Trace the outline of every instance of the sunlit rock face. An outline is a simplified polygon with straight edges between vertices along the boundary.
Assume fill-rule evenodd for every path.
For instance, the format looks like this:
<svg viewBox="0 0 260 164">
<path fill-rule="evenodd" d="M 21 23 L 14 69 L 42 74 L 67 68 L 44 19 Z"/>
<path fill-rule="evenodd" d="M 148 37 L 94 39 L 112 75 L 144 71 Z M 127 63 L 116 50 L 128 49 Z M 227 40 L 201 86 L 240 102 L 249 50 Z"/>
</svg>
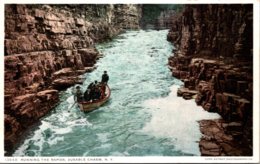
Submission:
<svg viewBox="0 0 260 164">
<path fill-rule="evenodd" d="M 58 90 L 74 85 L 76 83 L 83 83 L 76 76 L 95 69 L 94 65 L 101 56 L 94 47 L 95 43 L 109 39 L 126 29 L 138 29 L 141 15 L 141 7 L 138 5 L 93 5 L 30 5 L 5 5 L 5 98 L 5 149 L 8 150 L 12 149 L 14 144 L 22 133 L 23 130 L 50 111 L 59 101 Z"/>
<path fill-rule="evenodd" d="M 177 92 L 186 99 L 194 98 L 194 92 L 196 96 L 195 100 L 197 104 L 202 106 L 207 111 L 219 113 L 226 122 L 226 127 L 222 127 L 222 131 L 227 131 L 234 140 L 224 141 L 216 138 L 217 132 L 207 133 L 207 128 L 215 123 L 208 122 L 201 126 L 203 133 L 213 140 L 217 141 L 218 149 L 214 151 L 215 147 L 211 145 L 213 153 L 208 149 L 207 144 L 213 144 L 202 140 L 200 148 L 202 155 L 252 155 L 252 115 L 253 107 L 252 103 L 253 91 L 253 34 L 253 5 L 186 5 L 181 16 L 177 17 L 168 35 L 168 40 L 174 43 L 177 48 L 173 56 L 169 58 L 169 65 L 173 75 L 174 76 L 184 81 L 184 86 Z M 230 127 L 236 124 L 237 128 Z M 228 145 L 222 144 L 222 142 L 228 143 Z M 222 152 L 217 150 L 223 150 Z"/>
</svg>

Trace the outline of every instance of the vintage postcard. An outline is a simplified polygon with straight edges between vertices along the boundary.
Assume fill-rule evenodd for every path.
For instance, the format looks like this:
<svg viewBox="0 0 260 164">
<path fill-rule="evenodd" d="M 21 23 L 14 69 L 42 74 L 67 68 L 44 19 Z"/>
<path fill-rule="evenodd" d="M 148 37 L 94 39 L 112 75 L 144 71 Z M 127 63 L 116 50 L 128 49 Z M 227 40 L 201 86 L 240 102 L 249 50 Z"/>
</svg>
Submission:
<svg viewBox="0 0 260 164">
<path fill-rule="evenodd" d="M 148 163 L 259 163 L 259 14 L 260 1 L 256 0 L 244 1 L 203 1 L 194 0 L 153 2 L 155 1 L 88 1 L 55 1 L 5 1 L 1 3 L 1 73 L 3 81 L 1 85 L 2 99 L 0 155 L 1 162 L 14 163 Z"/>
</svg>

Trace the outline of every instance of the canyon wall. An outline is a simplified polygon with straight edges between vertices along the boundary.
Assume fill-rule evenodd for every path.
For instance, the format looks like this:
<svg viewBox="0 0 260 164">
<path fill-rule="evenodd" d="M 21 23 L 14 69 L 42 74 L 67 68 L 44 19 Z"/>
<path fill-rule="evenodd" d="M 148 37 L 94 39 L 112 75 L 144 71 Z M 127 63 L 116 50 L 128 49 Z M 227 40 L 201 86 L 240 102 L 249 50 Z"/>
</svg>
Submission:
<svg viewBox="0 0 260 164">
<path fill-rule="evenodd" d="M 140 24 L 141 24 L 143 30 L 144 29 L 153 29 L 157 30 L 170 29 L 171 26 L 172 28 L 172 20 L 179 15 L 180 11 L 182 11 L 184 5 L 180 4 L 143 4 L 142 7 L 142 16 Z"/>
<path fill-rule="evenodd" d="M 141 16 L 141 7 L 138 5 L 96 5 L 92 4 L 86 5 L 17 5 L 11 4 L 5 6 L 5 46 L 4 44 L 5 54 L 5 102 L 5 150 L 8 151 L 12 150 L 15 144 L 26 128 L 34 123 L 51 110 L 59 101 L 58 90 L 64 89 L 77 83 L 82 83 L 82 79 L 77 76 L 95 69 L 94 65 L 97 59 L 103 56 L 95 50 L 95 43 L 109 39 L 126 29 L 138 29 Z"/>
<path fill-rule="evenodd" d="M 168 35 L 168 40 L 172 42 L 176 48 L 173 56 L 169 58 L 169 66 L 174 76 L 180 79 L 184 82 L 184 86 L 178 90 L 178 95 L 188 99 L 195 98 L 196 103 L 202 106 L 205 110 L 218 113 L 222 116 L 223 120 L 209 120 L 200 122 L 201 130 L 204 135 L 200 142 L 200 148 L 202 155 L 214 155 L 212 156 L 227 155 L 237 156 L 246 155 L 252 155 L 252 130 L 253 100 L 253 5 L 248 4 L 240 5 L 236 4 L 232 5 L 212 5 L 186 5 L 181 16 L 173 20 L 171 29 Z"/>
<path fill-rule="evenodd" d="M 157 30 L 170 29 L 173 25 L 174 21 L 171 20 L 175 20 L 179 17 L 180 17 L 181 12 L 180 11 L 170 10 L 165 10 L 167 11 L 162 11 L 158 17 L 156 19 L 154 25 L 155 23 L 155 29 Z"/>
</svg>

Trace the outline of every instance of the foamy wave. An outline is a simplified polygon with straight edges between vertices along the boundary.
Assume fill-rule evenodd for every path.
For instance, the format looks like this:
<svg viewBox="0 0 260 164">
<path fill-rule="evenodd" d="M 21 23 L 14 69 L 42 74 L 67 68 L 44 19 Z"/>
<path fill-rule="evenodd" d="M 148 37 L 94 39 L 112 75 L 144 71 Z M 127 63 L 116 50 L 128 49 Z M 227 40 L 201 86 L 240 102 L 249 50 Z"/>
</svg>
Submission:
<svg viewBox="0 0 260 164">
<path fill-rule="evenodd" d="M 78 126 L 92 126 L 93 124 L 88 121 L 87 118 L 79 118 L 81 119 L 71 120 L 73 121 L 69 121 L 65 124 L 71 127 Z"/>
<path fill-rule="evenodd" d="M 45 130 L 49 129 L 50 124 L 48 122 L 42 121 L 42 123 L 38 130 L 37 129 L 34 133 L 34 135 L 31 139 L 25 140 L 24 144 L 17 149 L 14 153 L 13 156 L 26 156 L 27 149 L 29 149 L 29 148 L 32 143 L 32 141 L 34 145 L 38 147 L 39 150 L 34 150 L 35 156 L 39 156 L 40 155 L 36 152 L 40 152 L 41 151 L 43 146 L 42 146 L 44 142 L 43 131 L 47 131 Z"/>
<path fill-rule="evenodd" d="M 186 153 L 190 153 L 196 155 L 200 155 L 199 147 L 197 141 L 199 141 L 202 135 L 199 129 L 199 125 L 197 121 L 204 119 L 216 119 L 221 117 L 215 113 L 210 113 L 202 109 L 202 107 L 196 105 L 195 100 L 185 100 L 181 97 L 177 97 L 177 92 L 178 86 L 175 85 L 171 87 L 171 92 L 168 97 L 149 100 L 144 102 L 144 106 L 148 108 L 152 115 L 152 117 L 149 123 L 147 123 L 143 129 L 143 132 L 152 134 L 157 137 L 164 137 L 171 138 L 174 145 L 177 150 L 180 150 Z"/>
<path fill-rule="evenodd" d="M 97 134 L 99 140 L 103 143 L 108 141 L 108 133 L 101 133 Z"/>
<path fill-rule="evenodd" d="M 64 141 L 64 137 L 63 136 L 61 137 L 53 137 L 52 139 L 48 140 L 48 144 L 50 145 L 54 145 L 58 143 L 59 142 Z"/>
<path fill-rule="evenodd" d="M 71 105 L 71 106 L 68 107 L 71 107 L 75 102 L 74 100 L 74 96 L 69 96 L 71 97 L 68 97 L 66 101 Z"/>
<path fill-rule="evenodd" d="M 58 137 L 57 135 L 65 134 L 71 132 L 72 130 L 72 128 L 70 127 L 62 128 L 55 126 L 54 126 L 50 123 L 46 121 L 42 121 L 42 123 L 39 127 L 39 129 L 34 132 L 33 137 L 24 141 L 24 144 L 19 147 L 14 153 L 13 156 L 26 156 L 27 152 L 27 150 L 31 150 L 29 151 L 34 152 L 34 156 L 40 156 L 42 151 L 46 145 L 54 145 L 64 140 L 64 137 Z M 32 145 L 37 148 L 33 148 L 32 150 Z"/>
</svg>

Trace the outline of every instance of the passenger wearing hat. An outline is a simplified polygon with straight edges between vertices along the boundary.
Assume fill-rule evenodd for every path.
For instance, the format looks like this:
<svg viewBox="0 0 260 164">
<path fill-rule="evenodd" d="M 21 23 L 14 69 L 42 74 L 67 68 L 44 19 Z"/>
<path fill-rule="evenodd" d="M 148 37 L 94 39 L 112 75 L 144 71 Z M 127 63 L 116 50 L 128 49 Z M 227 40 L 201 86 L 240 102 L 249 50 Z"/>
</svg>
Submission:
<svg viewBox="0 0 260 164">
<path fill-rule="evenodd" d="M 102 74 L 101 87 L 101 96 L 102 98 L 105 97 L 105 92 L 107 83 L 109 79 L 109 77 L 106 70 L 105 72 L 104 70 L 103 76 Z"/>
<path fill-rule="evenodd" d="M 77 102 L 79 102 L 83 101 L 83 94 L 81 90 L 80 86 L 77 86 L 76 89 L 76 93 L 75 93 L 77 100 Z"/>
<path fill-rule="evenodd" d="M 105 72 L 103 73 L 101 83 L 103 84 L 107 84 L 107 83 L 109 79 L 109 75 L 108 77 L 107 71 L 103 71 Z"/>
<path fill-rule="evenodd" d="M 93 97 L 91 97 L 95 100 L 96 100 L 100 99 L 101 93 L 100 89 L 100 85 L 96 79 L 95 82 L 93 90 L 93 95 L 92 93 Z"/>
</svg>

